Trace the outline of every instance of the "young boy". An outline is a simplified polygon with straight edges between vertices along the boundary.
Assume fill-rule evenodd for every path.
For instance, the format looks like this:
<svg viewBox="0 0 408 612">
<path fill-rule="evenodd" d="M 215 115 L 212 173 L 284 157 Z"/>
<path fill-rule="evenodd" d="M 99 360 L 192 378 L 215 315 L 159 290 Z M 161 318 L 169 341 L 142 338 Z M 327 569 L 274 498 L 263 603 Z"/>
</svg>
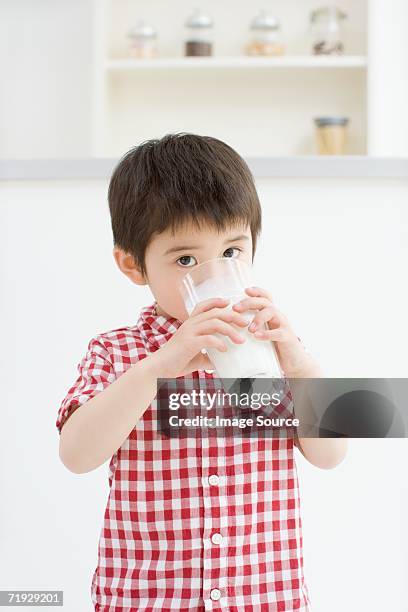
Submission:
<svg viewBox="0 0 408 612">
<path fill-rule="evenodd" d="M 303 572 L 302 539 L 294 444 L 313 465 L 332 468 L 345 456 L 345 439 L 228 437 L 221 444 L 204 437 L 170 438 L 159 436 L 155 427 L 157 378 L 191 377 L 204 382 L 215 377 L 209 358 L 201 351 L 206 347 L 227 348 L 217 333 L 242 343 L 241 330 L 248 324 L 239 311 L 254 309 L 254 323 L 269 325 L 259 341 L 274 341 L 285 377 L 319 377 L 321 371 L 264 288 L 249 288 L 240 308 L 225 309 L 227 301 L 216 298 L 198 304 L 189 318 L 176 287 L 183 275 L 195 265 L 216 257 L 236 257 L 252 265 L 261 224 L 261 209 L 251 173 L 242 158 L 226 144 L 214 138 L 188 134 L 176 134 L 148 141 L 129 151 L 116 166 L 109 187 L 109 201 L 114 241 L 113 255 L 120 270 L 135 284 L 148 285 L 156 300 L 142 309 L 135 325 L 100 333 L 90 340 L 87 352 L 78 366 L 79 376 L 60 405 L 56 424 L 60 433 L 60 457 L 65 466 L 76 474 L 91 471 L 109 459 L 110 490 L 98 550 L 98 563 L 93 576 L 91 594 L 96 611 L 184 610 L 272 611 L 311 610 Z"/>
</svg>

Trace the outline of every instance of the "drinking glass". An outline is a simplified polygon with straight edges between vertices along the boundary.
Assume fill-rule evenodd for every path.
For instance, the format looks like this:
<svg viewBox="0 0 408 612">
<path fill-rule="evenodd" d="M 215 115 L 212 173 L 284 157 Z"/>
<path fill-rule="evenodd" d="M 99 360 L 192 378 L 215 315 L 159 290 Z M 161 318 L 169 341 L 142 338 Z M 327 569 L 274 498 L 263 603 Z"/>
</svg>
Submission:
<svg viewBox="0 0 408 612">
<path fill-rule="evenodd" d="M 231 309 L 233 305 L 243 299 L 249 297 L 244 289 L 253 285 L 252 270 L 249 265 L 242 261 L 234 258 L 214 258 L 196 266 L 182 278 L 179 289 L 189 316 L 198 303 L 211 298 L 227 298 L 231 302 L 224 308 Z M 229 337 L 222 334 L 215 333 L 226 344 L 228 351 L 222 352 L 212 346 L 205 349 L 217 373 L 220 378 L 282 378 L 283 375 L 273 342 L 258 339 L 246 328 L 236 326 L 237 330 L 247 339 L 243 344 L 235 344 Z M 250 323 L 256 314 L 256 310 L 248 310 L 240 314 Z M 263 328 L 268 329 L 267 324 L 263 323 Z"/>
</svg>

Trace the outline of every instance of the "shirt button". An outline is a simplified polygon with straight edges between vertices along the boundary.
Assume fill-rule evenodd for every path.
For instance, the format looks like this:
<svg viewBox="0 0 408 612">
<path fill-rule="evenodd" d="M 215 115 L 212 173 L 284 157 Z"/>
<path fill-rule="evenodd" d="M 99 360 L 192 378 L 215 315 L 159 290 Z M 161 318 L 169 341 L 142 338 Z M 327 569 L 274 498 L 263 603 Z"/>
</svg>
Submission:
<svg viewBox="0 0 408 612">
<path fill-rule="evenodd" d="M 221 544 L 221 543 L 223 539 L 222 535 L 219 533 L 215 533 L 211 536 L 211 540 L 213 544 Z"/>
<path fill-rule="evenodd" d="M 219 589 L 215 588 L 211 590 L 210 595 L 211 599 L 214 600 L 219 600 L 221 596 L 221 593 Z"/>
<path fill-rule="evenodd" d="M 204 369 L 205 373 L 210 374 L 214 373 L 214 370 L 205 370 Z"/>
<path fill-rule="evenodd" d="M 215 474 L 211 474 L 208 479 L 209 484 L 215 486 L 219 485 L 219 476 Z"/>
</svg>

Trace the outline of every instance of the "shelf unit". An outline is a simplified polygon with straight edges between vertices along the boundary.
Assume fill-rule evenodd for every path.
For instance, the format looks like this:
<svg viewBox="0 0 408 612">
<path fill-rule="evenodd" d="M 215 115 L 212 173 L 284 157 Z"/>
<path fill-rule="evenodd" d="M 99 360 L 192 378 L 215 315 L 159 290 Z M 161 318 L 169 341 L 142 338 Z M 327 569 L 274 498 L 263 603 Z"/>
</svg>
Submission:
<svg viewBox="0 0 408 612">
<path fill-rule="evenodd" d="M 224 56 L 220 57 L 173 57 L 167 58 L 159 57 L 152 59 L 117 59 L 107 60 L 105 65 L 106 71 L 116 71 L 129 70 L 133 71 L 142 70 L 168 69 L 172 70 L 195 69 L 204 69 L 243 68 L 247 69 L 264 68 L 272 69 L 287 68 L 317 69 L 324 68 L 328 69 L 345 68 L 366 68 L 368 59 L 364 56 L 294 56 L 269 57 Z"/>
<path fill-rule="evenodd" d="M 316 154 L 313 118 L 319 115 L 345 115 L 350 118 L 348 155 L 408 155 L 408 135 L 397 128 L 391 139 L 384 117 L 395 124 L 404 116 L 408 98 L 408 85 L 402 77 L 404 65 L 408 69 L 408 45 L 401 25 L 408 21 L 408 6 L 403 0 L 395 0 L 392 7 L 379 0 L 341 0 L 339 5 L 349 16 L 349 37 L 346 56 L 311 56 L 306 38 L 306 27 L 310 11 L 316 7 L 316 0 L 299 0 L 295 3 L 277 0 L 273 4 L 274 13 L 281 19 L 288 49 L 284 56 L 271 58 L 242 56 L 242 49 L 248 35 L 248 23 L 258 8 L 249 6 L 246 0 L 228 0 L 215 4 L 210 0 L 202 0 L 201 6 L 212 13 L 218 26 L 214 56 L 206 58 L 182 58 L 183 22 L 193 7 L 191 0 L 179 0 L 172 8 L 163 0 L 153 3 L 147 0 L 94 0 L 93 155 L 97 156 L 119 157 L 125 150 L 146 139 L 159 137 L 168 132 L 190 131 L 222 138 L 246 157 L 297 156 Z M 126 55 L 126 33 L 139 17 L 154 23 L 159 32 L 159 57 L 149 60 L 128 59 Z M 401 62 L 401 75 L 396 70 L 395 57 Z M 234 28 L 230 27 L 231 13 L 234 13 Z"/>
</svg>

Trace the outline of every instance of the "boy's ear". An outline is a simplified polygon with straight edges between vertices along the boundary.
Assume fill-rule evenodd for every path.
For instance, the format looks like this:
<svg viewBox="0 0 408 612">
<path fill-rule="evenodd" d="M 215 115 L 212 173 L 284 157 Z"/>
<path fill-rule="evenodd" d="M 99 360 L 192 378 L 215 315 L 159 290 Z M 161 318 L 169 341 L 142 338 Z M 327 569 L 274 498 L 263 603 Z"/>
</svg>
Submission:
<svg viewBox="0 0 408 612">
<path fill-rule="evenodd" d="M 141 285 L 146 285 L 147 281 L 136 264 L 134 259 L 132 255 L 115 246 L 113 249 L 113 255 L 116 262 L 119 268 L 130 280 L 136 284 Z"/>
</svg>

